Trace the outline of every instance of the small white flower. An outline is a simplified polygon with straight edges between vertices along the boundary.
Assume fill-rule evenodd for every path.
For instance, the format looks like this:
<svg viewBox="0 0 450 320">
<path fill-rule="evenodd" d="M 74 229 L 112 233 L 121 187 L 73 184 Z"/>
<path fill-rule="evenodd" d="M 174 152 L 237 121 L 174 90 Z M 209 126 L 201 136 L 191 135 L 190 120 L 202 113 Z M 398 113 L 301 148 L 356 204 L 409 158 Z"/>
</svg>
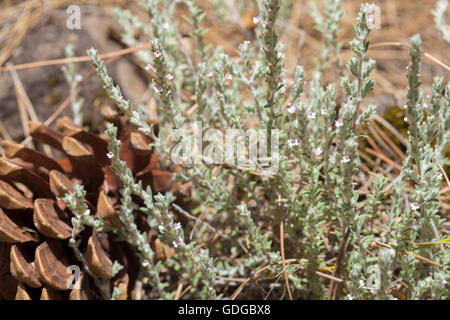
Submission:
<svg viewBox="0 0 450 320">
<path fill-rule="evenodd" d="M 359 283 L 362 288 L 365 284 L 363 280 L 359 280 Z"/>
<path fill-rule="evenodd" d="M 173 241 L 172 244 L 174 248 L 177 248 L 179 244 L 175 241 Z"/>
<path fill-rule="evenodd" d="M 424 103 L 422 105 L 423 110 L 424 109 L 428 109 L 428 104 Z"/>
<path fill-rule="evenodd" d="M 161 25 L 163 29 L 169 29 L 170 26 L 169 23 L 165 22 Z"/>
<path fill-rule="evenodd" d="M 447 280 L 444 279 L 442 282 L 443 285 L 444 283 L 444 285 L 448 283 Z"/>
<path fill-rule="evenodd" d="M 407 109 L 408 105 L 406 103 L 403 108 L 406 109 Z"/>
<path fill-rule="evenodd" d="M 348 294 L 347 296 L 349 300 L 353 300 L 354 298 L 355 297 L 351 294 Z"/>
<path fill-rule="evenodd" d="M 308 118 L 311 119 L 316 119 L 316 113 L 314 112 L 309 112 L 308 114 Z"/>
<path fill-rule="evenodd" d="M 324 115 L 328 115 L 328 113 L 327 109 L 322 109 L 321 111 L 321 115 L 326 116 Z"/>
<path fill-rule="evenodd" d="M 145 258 L 142 262 L 142 266 L 145 267 L 149 265 L 149 264 L 148 260 L 145 260 Z"/>
<path fill-rule="evenodd" d="M 436 174 L 438 179 L 442 179 L 443 176 L 441 172 L 437 172 L 437 174 Z"/>
<path fill-rule="evenodd" d="M 254 16 L 252 20 L 254 24 L 257 24 L 261 22 L 261 18 L 258 16 Z"/>
<path fill-rule="evenodd" d="M 341 161 L 341 163 L 347 163 L 351 160 L 349 156 L 348 155 L 344 155 Z"/>
<path fill-rule="evenodd" d="M 152 67 L 151 64 L 147 64 L 145 67 L 146 72 L 147 71 L 151 70 Z"/>
<path fill-rule="evenodd" d="M 229 73 L 228 72 L 225 76 L 225 79 L 230 80 L 234 79 L 233 78 L 233 76 Z"/>
<path fill-rule="evenodd" d="M 90 214 L 90 209 L 88 209 L 84 212 L 84 216 L 89 216 Z"/>
<path fill-rule="evenodd" d="M 210 78 L 211 78 L 215 75 L 214 74 L 213 72 L 209 72 L 206 76 Z"/>
<path fill-rule="evenodd" d="M 114 154 L 112 152 L 108 152 L 110 153 L 107 153 L 107 157 L 110 159 L 113 158 Z"/>
<path fill-rule="evenodd" d="M 288 108 L 287 111 L 292 114 L 296 112 L 297 108 L 296 110 L 295 106 L 292 106 Z"/>
<path fill-rule="evenodd" d="M 293 146 L 297 146 L 299 145 L 299 141 L 296 139 L 291 139 L 287 141 L 289 147 L 292 148 Z"/>
<path fill-rule="evenodd" d="M 77 82 L 81 82 L 83 80 L 83 76 L 79 74 L 76 75 L 74 80 Z"/>
<path fill-rule="evenodd" d="M 277 54 L 277 59 L 280 59 L 284 56 L 283 53 L 279 52 Z"/>
<path fill-rule="evenodd" d="M 317 156 L 321 155 L 323 152 L 323 150 L 319 147 L 320 148 L 313 149 L 314 154 Z"/>
<path fill-rule="evenodd" d="M 404 121 L 407 122 L 408 122 L 408 118 L 406 117 L 404 117 Z"/>
<path fill-rule="evenodd" d="M 410 206 L 413 211 L 417 211 L 419 208 L 420 207 L 418 203 L 411 203 Z"/>
<path fill-rule="evenodd" d="M 181 224 L 182 223 L 178 222 L 174 224 L 174 229 L 177 230 L 181 229 Z"/>
<path fill-rule="evenodd" d="M 158 226 L 158 229 L 161 231 L 159 232 L 163 232 L 165 230 L 165 226 L 162 224 Z"/>
<path fill-rule="evenodd" d="M 169 74 L 166 75 L 166 79 L 169 81 L 171 81 L 173 79 L 173 75 L 169 73 Z"/>
<path fill-rule="evenodd" d="M 343 123 L 341 119 L 339 119 L 335 121 L 336 128 L 337 127 L 342 127 L 343 125 Z"/>
<path fill-rule="evenodd" d="M 159 51 L 155 51 L 154 54 L 155 58 L 159 58 L 161 56 L 161 52 Z"/>
</svg>

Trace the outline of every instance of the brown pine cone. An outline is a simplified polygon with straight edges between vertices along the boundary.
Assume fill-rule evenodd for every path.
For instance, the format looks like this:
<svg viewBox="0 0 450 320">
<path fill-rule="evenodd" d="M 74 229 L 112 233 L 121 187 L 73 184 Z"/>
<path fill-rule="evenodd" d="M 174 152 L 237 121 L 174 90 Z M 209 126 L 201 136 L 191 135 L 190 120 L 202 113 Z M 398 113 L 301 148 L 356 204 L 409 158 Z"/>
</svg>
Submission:
<svg viewBox="0 0 450 320">
<path fill-rule="evenodd" d="M 81 271 L 78 284 L 72 289 L 68 289 L 73 276 L 68 267 L 74 264 L 82 270 L 82 266 L 67 243 L 72 231 L 71 218 L 72 214 L 59 198 L 74 190 L 75 183 L 85 185 L 86 199 L 92 216 L 102 216 L 105 222 L 117 228 L 123 227 L 118 215 L 120 208 L 120 182 L 110 169 L 107 154 L 107 142 L 103 137 L 86 131 L 65 117 L 57 121 L 58 132 L 40 123 L 30 123 L 30 133 L 34 140 L 52 147 L 54 152 L 64 155 L 59 159 L 54 159 L 40 152 L 9 141 L 2 142 L 6 157 L 0 159 L 0 299 L 93 299 L 101 297 L 91 277 Z M 92 273 L 101 279 L 111 279 L 106 294 L 111 295 L 112 286 L 116 284 L 121 290 L 120 299 L 127 299 L 133 288 L 140 266 L 133 250 L 128 243 L 113 241 L 113 234 L 99 233 L 88 227 L 80 235 L 80 248 Z M 149 145 L 150 139 L 128 125 L 115 110 L 105 107 L 102 111 L 105 120 L 112 122 L 118 127 L 118 136 L 123 144 L 120 155 L 136 177 L 145 186 L 150 185 L 154 193 L 163 192 L 179 188 L 174 185 L 171 173 L 159 169 L 158 158 Z M 142 215 L 137 221 L 138 226 L 149 234 L 149 240 L 160 260 L 170 253 L 164 251 L 156 237 L 157 231 L 151 230 Z M 112 268 L 115 259 L 125 268 L 113 278 Z"/>
</svg>

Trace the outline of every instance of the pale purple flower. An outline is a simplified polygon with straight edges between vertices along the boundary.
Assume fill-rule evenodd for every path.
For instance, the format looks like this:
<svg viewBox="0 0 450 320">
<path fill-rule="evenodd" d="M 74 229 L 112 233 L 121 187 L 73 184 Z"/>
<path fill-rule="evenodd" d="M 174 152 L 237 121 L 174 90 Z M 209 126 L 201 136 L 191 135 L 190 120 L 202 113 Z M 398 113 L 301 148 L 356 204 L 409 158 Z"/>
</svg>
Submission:
<svg viewBox="0 0 450 320">
<path fill-rule="evenodd" d="M 165 230 L 165 226 L 162 224 L 158 226 L 158 229 L 161 231 L 159 232 L 163 232 Z"/>
<path fill-rule="evenodd" d="M 254 16 L 252 20 L 254 24 L 257 24 L 261 22 L 261 18 L 258 16 Z"/>
<path fill-rule="evenodd" d="M 335 122 L 336 127 L 342 127 L 343 125 L 343 121 L 341 119 L 337 119 Z"/>
<path fill-rule="evenodd" d="M 108 152 L 110 153 L 107 153 L 107 157 L 110 159 L 113 158 L 114 154 L 112 152 Z"/>
<path fill-rule="evenodd" d="M 347 296 L 349 300 L 353 300 L 354 298 L 355 297 L 351 294 L 348 294 Z"/>
<path fill-rule="evenodd" d="M 181 229 L 181 224 L 182 223 L 178 222 L 174 224 L 174 229 L 177 230 Z"/>
<path fill-rule="evenodd" d="M 415 203 L 411 203 L 410 206 L 413 211 L 417 211 L 419 208 L 420 207 L 418 203 L 414 202 Z"/>
<path fill-rule="evenodd" d="M 83 76 L 79 74 L 77 74 L 74 79 L 76 82 L 81 82 L 83 80 Z"/>
<path fill-rule="evenodd" d="M 289 147 L 292 148 L 294 146 L 298 146 L 299 144 L 299 143 L 298 139 L 291 139 L 287 141 Z"/>
<path fill-rule="evenodd" d="M 173 241 L 172 244 L 174 248 L 177 248 L 179 244 L 175 241 Z"/>
<path fill-rule="evenodd" d="M 155 58 L 159 58 L 161 56 L 161 52 L 159 51 L 155 51 L 154 54 Z"/>
<path fill-rule="evenodd" d="M 173 79 L 173 75 L 169 73 L 169 74 L 166 75 L 166 79 L 169 81 L 171 81 Z"/>
<path fill-rule="evenodd" d="M 214 74 L 211 70 L 211 72 L 209 72 L 206 76 L 210 78 L 211 78 L 215 75 Z"/>
<path fill-rule="evenodd" d="M 423 110 L 424 109 L 428 109 L 428 104 L 424 103 L 422 105 Z"/>
<path fill-rule="evenodd" d="M 347 163 L 351 160 L 349 156 L 348 155 L 344 155 L 341 161 L 341 163 Z"/>
<path fill-rule="evenodd" d="M 247 46 L 251 43 L 247 40 L 244 41 L 244 42 L 239 45 L 239 50 L 241 50 L 245 47 L 243 46 Z"/>
<path fill-rule="evenodd" d="M 437 174 L 436 174 L 438 179 L 442 179 L 443 176 L 441 172 L 437 172 Z"/>
<path fill-rule="evenodd" d="M 319 147 L 320 148 L 313 149 L 314 154 L 317 156 L 321 155 L 323 152 L 323 150 Z"/>
<path fill-rule="evenodd" d="M 147 64 L 145 67 L 146 72 L 147 71 L 151 70 L 152 67 L 151 64 Z"/>
<path fill-rule="evenodd" d="M 314 112 L 309 112 L 308 114 L 308 118 L 311 119 L 316 119 L 316 113 Z"/>
<path fill-rule="evenodd" d="M 296 112 L 297 108 L 296 110 L 295 106 L 292 106 L 288 108 L 287 111 L 292 114 Z"/>
<path fill-rule="evenodd" d="M 228 72 L 225 76 L 225 79 L 230 80 L 234 79 L 233 78 L 233 76 L 229 73 Z"/>
<path fill-rule="evenodd" d="M 327 109 L 322 109 L 321 111 L 321 115 L 326 116 L 324 115 L 328 115 L 328 113 Z"/>
<path fill-rule="evenodd" d="M 156 93 L 162 93 L 163 91 L 163 90 L 159 85 L 155 85 L 154 90 Z"/>
</svg>

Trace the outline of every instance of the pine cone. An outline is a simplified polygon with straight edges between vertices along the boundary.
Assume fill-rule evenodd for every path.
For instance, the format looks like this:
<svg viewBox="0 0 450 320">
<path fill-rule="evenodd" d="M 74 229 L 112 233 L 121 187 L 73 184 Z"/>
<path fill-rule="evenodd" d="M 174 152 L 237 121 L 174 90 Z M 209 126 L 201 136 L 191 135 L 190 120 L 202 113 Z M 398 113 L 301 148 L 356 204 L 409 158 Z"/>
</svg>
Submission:
<svg viewBox="0 0 450 320">
<path fill-rule="evenodd" d="M 0 158 L 0 299 L 94 299 L 100 297 L 99 292 L 90 276 L 81 272 L 77 285 L 70 290 L 72 275 L 67 267 L 74 265 L 82 269 L 82 264 L 76 259 L 73 250 L 67 244 L 72 232 L 71 218 L 72 214 L 60 198 L 69 192 L 73 192 L 75 184 L 83 184 L 86 191 L 86 201 L 93 216 L 102 216 L 105 223 L 120 229 L 122 224 L 118 216 L 120 208 L 120 182 L 109 167 L 110 162 L 107 156 L 107 142 L 103 137 L 86 131 L 64 116 L 57 121 L 58 132 L 40 123 L 30 122 L 30 133 L 35 141 L 51 146 L 55 152 L 64 155 L 59 159 L 53 159 L 40 152 L 9 141 L 1 142 L 7 158 Z M 81 242 L 79 246 L 92 273 L 101 279 L 111 279 L 107 294 L 111 295 L 112 286 L 116 285 L 122 290 L 119 299 L 126 299 L 132 291 L 140 266 L 135 253 L 128 243 L 113 241 L 113 234 L 99 233 L 88 227 L 80 234 Z M 158 155 L 152 152 L 149 138 L 128 125 L 115 110 L 105 107 L 102 111 L 105 120 L 112 122 L 118 127 L 118 135 L 123 144 L 120 155 L 144 187 L 150 185 L 154 193 L 163 192 L 176 188 L 170 172 L 159 170 Z M 156 237 L 157 231 L 151 230 L 142 214 L 138 212 L 137 226 L 146 232 L 159 260 L 171 253 L 164 251 Z M 125 268 L 113 278 L 113 260 L 122 264 Z"/>
</svg>

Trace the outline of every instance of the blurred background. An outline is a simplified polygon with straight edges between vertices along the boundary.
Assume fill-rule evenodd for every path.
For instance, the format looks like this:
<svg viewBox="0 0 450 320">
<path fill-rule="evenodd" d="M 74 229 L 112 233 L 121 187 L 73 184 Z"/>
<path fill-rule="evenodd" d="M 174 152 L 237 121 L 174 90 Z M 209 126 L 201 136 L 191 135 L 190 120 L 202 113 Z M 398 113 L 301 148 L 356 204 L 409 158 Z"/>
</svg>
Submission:
<svg viewBox="0 0 450 320">
<path fill-rule="evenodd" d="M 66 45 L 73 44 L 76 56 L 84 56 L 87 49 L 92 46 L 104 53 L 128 48 L 121 40 L 120 26 L 114 19 L 113 8 L 128 9 L 144 21 L 149 21 L 145 11 L 139 4 L 142 0 L 103 0 L 99 1 L 79 0 L 29 0 L 25 1 L 1 0 L 0 5 L 0 67 L 64 58 Z M 375 103 L 380 114 L 384 114 L 387 120 L 395 124 L 397 120 L 403 123 L 402 106 L 405 102 L 406 90 L 406 67 L 408 63 L 408 47 L 399 45 L 401 43 L 407 44 L 410 36 L 419 32 L 422 38 L 424 52 L 435 58 L 425 57 L 422 68 L 423 88 L 428 93 L 433 76 L 440 75 L 449 80 L 448 66 L 450 62 L 449 44 L 444 41 L 440 32 L 435 27 L 432 12 L 436 0 L 390 0 L 373 2 L 381 8 L 381 28 L 372 32 L 369 38 L 373 46 L 369 51 L 369 56 L 377 60 L 377 67 L 375 75 L 376 89 L 364 103 Z M 3 70 L 0 74 L 0 138 L 21 141 L 27 133 L 22 129 L 29 115 L 21 109 L 32 108 L 38 120 L 45 121 L 71 94 L 60 64 L 25 69 L 15 72 Z M 203 24 L 209 31 L 206 38 L 214 47 L 221 46 L 227 54 L 236 57 L 236 50 L 242 41 L 255 39 L 255 27 L 254 18 L 258 14 L 253 0 L 198 0 L 197 3 L 207 14 Z M 284 18 L 279 26 L 282 33 L 281 41 L 285 43 L 287 56 L 286 63 L 287 75 L 292 76 L 296 64 L 304 65 L 309 80 L 313 71 L 320 67 L 315 62 L 320 55 L 321 36 L 314 26 L 314 22 L 309 13 L 309 1 L 294 1 L 290 7 L 285 6 L 281 13 Z M 148 88 L 151 78 L 134 54 L 122 55 L 108 66 L 110 73 L 122 89 L 125 96 L 136 103 L 147 103 L 149 95 Z M 83 84 L 80 95 L 85 98 L 83 110 L 84 124 L 95 130 L 100 120 L 99 110 L 108 100 L 97 78 L 93 76 Z M 352 25 L 362 1 L 343 0 L 345 15 L 341 22 L 342 60 L 346 63 L 350 55 L 348 43 L 354 36 Z M 67 26 L 68 15 L 67 8 L 76 4 L 80 9 L 80 29 L 71 30 Z M 180 4 L 175 12 L 181 33 L 189 34 L 188 26 L 181 17 L 185 11 L 184 5 Z M 323 84 L 336 81 L 341 74 L 331 67 L 324 76 Z M 77 63 L 77 72 L 84 77 L 93 70 L 89 62 Z M 194 45 L 187 36 L 183 40 L 189 50 L 194 50 Z M 136 33 L 138 43 L 146 43 L 147 39 Z M 323 4 L 315 0 L 319 9 L 323 13 Z M 63 112 L 70 114 L 70 106 Z"/>
</svg>

